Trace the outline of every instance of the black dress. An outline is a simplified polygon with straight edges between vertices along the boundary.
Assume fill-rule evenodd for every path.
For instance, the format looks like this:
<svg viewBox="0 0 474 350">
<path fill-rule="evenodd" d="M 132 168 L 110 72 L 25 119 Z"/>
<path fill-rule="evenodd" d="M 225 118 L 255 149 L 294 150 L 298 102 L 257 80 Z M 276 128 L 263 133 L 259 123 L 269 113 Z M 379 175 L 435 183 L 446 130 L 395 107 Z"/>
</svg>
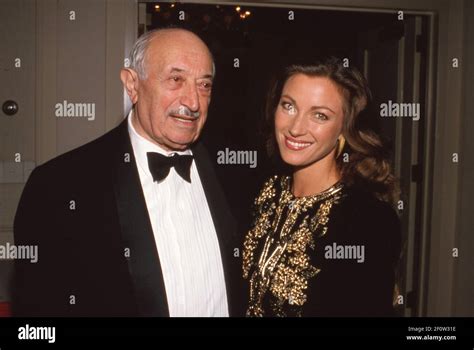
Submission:
<svg viewBox="0 0 474 350">
<path fill-rule="evenodd" d="M 243 277 L 249 280 L 249 297 L 247 316 L 390 316 L 394 314 L 393 303 L 396 265 L 400 251 L 400 228 L 398 216 L 391 207 L 363 189 L 347 186 L 340 182 L 320 194 L 304 197 L 295 197 L 291 192 L 291 178 L 287 176 L 275 176 L 267 181 L 255 202 L 254 222 L 244 241 L 243 264 Z"/>
</svg>

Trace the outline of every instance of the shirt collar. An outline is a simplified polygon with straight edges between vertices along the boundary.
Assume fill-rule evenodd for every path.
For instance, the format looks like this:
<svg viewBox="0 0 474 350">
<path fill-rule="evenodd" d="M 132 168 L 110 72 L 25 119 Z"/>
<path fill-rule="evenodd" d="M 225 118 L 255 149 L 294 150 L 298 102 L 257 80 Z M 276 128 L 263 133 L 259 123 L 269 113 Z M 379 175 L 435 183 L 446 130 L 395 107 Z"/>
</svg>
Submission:
<svg viewBox="0 0 474 350">
<path fill-rule="evenodd" d="M 192 155 L 192 151 L 188 149 L 184 151 L 167 151 L 157 144 L 150 141 L 146 139 L 142 136 L 138 134 L 133 125 L 132 120 L 134 117 L 132 108 L 127 116 L 128 120 L 128 130 L 137 164 L 145 173 L 151 176 L 148 165 L 147 152 L 154 152 L 162 154 L 166 156 L 170 156 L 176 153 L 182 155 Z"/>
</svg>

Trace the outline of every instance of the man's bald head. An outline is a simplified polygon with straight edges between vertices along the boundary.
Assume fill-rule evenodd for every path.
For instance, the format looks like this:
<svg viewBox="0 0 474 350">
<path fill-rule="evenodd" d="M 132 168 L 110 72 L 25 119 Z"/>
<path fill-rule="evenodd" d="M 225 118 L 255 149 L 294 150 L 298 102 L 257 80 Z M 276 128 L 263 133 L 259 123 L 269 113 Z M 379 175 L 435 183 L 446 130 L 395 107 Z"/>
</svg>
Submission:
<svg viewBox="0 0 474 350">
<path fill-rule="evenodd" d="M 148 71 L 147 62 L 148 51 L 150 47 L 156 50 L 163 51 L 169 50 L 176 46 L 177 48 L 189 45 L 207 53 L 212 61 L 213 75 L 215 75 L 215 66 L 212 54 L 206 44 L 194 33 L 185 29 L 177 28 L 166 28 L 162 29 L 156 29 L 140 36 L 133 46 L 130 56 L 130 68 L 134 69 L 138 74 L 140 79 L 146 79 Z"/>
</svg>

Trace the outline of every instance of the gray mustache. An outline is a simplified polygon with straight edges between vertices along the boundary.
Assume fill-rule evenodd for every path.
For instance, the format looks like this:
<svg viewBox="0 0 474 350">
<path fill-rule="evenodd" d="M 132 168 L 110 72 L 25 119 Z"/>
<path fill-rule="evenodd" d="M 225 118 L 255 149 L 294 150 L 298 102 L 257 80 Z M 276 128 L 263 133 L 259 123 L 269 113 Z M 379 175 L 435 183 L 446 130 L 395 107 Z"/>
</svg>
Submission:
<svg viewBox="0 0 474 350">
<path fill-rule="evenodd" d="M 181 106 L 177 109 L 171 110 L 169 113 L 169 115 L 174 115 L 185 116 L 194 118 L 198 118 L 200 116 L 200 112 L 193 112 L 188 108 L 184 106 Z"/>
</svg>

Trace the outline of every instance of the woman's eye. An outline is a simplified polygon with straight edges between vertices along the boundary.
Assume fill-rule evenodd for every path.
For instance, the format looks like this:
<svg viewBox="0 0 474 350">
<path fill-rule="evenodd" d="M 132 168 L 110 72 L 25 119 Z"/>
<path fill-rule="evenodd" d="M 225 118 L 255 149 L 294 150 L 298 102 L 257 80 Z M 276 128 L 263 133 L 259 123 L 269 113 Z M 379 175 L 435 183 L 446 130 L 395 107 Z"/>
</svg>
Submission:
<svg viewBox="0 0 474 350">
<path fill-rule="evenodd" d="M 287 102 L 282 102 L 281 105 L 283 109 L 289 112 L 289 114 L 296 114 L 296 110 L 292 104 Z"/>
<path fill-rule="evenodd" d="M 316 120 L 317 119 L 323 121 L 325 121 L 329 119 L 325 114 L 317 112 L 318 113 L 315 113 Z"/>
</svg>

